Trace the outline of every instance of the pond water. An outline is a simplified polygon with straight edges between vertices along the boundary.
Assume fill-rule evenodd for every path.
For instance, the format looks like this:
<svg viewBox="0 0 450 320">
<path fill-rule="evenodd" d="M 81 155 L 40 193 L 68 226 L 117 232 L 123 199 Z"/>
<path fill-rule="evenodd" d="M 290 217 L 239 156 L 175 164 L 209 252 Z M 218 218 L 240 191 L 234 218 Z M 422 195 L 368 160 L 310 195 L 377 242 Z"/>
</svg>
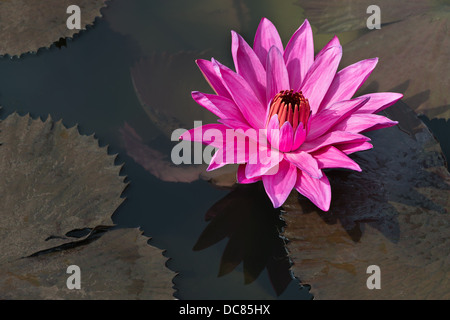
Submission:
<svg viewBox="0 0 450 320">
<path fill-rule="evenodd" d="M 167 266 L 179 274 L 173 279 L 177 298 L 184 299 L 311 299 L 308 289 L 303 287 L 293 278 L 286 282 L 286 276 L 291 277 L 287 264 L 280 264 L 281 279 L 271 276 L 269 269 L 259 265 L 255 280 L 245 284 L 246 267 L 242 263 L 229 273 L 218 276 L 228 237 L 201 250 L 192 250 L 208 224 L 204 217 L 210 208 L 230 192 L 202 180 L 186 183 L 167 182 L 157 178 L 128 155 L 123 143 L 121 131 L 127 123 L 142 137 L 143 143 L 168 155 L 174 143 L 169 141 L 166 132 L 151 120 L 135 90 L 131 69 L 144 58 L 165 53 L 169 55 L 181 52 L 199 52 L 197 56 L 214 56 L 227 65 L 231 65 L 230 30 L 234 29 L 242 34 L 250 43 L 261 16 L 267 16 L 278 27 L 284 41 L 300 25 L 304 18 L 302 7 L 283 1 L 276 5 L 274 1 L 193 1 L 191 6 L 181 1 L 112 1 L 102 12 L 104 17 L 96 21 L 94 26 L 64 43 L 41 50 L 36 54 L 27 54 L 19 59 L 0 58 L 0 100 L 2 120 L 14 112 L 45 118 L 49 115 L 56 120 L 61 119 L 67 127 L 78 125 L 81 134 L 95 134 L 101 145 L 108 145 L 110 154 L 117 154 L 117 165 L 124 164 L 121 172 L 130 183 L 123 195 L 126 199 L 112 217 L 119 227 L 140 227 L 151 239 L 149 243 L 164 250 L 169 259 Z M 157 103 L 164 103 L 164 95 L 172 95 L 167 100 L 179 99 L 181 105 L 190 99 L 189 91 L 202 88 L 191 88 L 190 78 L 203 81 L 200 72 L 177 75 L 177 70 L 170 70 L 157 81 L 166 85 L 153 90 L 160 93 Z M 449 121 L 423 119 L 440 141 L 447 158 L 450 156 Z M 346 31 L 339 34 L 341 42 L 345 43 L 359 35 L 362 31 Z M 316 48 L 320 48 L 331 38 L 330 34 L 315 34 Z M 178 91 L 174 92 L 170 84 L 174 77 L 179 77 L 187 83 L 184 87 L 173 85 Z M 260 242 L 281 244 L 275 231 Z M 275 219 L 271 228 L 282 228 L 282 222 Z M 189 107 L 197 108 L 195 103 L 190 102 Z M 253 225 L 257 224 L 247 223 L 250 232 Z M 272 283 L 281 280 L 284 284 Z M 246 246 L 244 242 L 236 245 Z M 281 253 L 278 258 L 285 259 Z"/>
</svg>

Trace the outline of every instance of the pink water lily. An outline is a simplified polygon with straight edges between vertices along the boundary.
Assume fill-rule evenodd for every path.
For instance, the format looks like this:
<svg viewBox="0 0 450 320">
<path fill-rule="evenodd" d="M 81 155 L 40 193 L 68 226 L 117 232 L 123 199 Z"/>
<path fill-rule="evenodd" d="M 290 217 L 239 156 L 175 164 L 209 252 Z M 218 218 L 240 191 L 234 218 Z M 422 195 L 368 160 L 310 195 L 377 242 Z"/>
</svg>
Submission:
<svg viewBox="0 0 450 320">
<path fill-rule="evenodd" d="M 397 93 L 374 93 L 352 98 L 355 93 L 368 77 L 378 62 L 377 58 L 360 61 L 337 72 L 342 53 L 342 48 L 336 35 L 315 57 L 311 26 L 306 19 L 284 48 L 275 26 L 265 17 L 260 23 L 255 36 L 253 48 L 236 32 L 232 32 L 232 53 L 236 72 L 214 60 L 196 60 L 198 66 L 216 94 L 193 92 L 192 97 L 199 104 L 219 117 L 218 123 L 204 125 L 201 130 L 214 130 L 224 133 L 231 129 L 243 132 L 249 129 L 262 130 L 264 139 L 250 142 L 258 149 L 269 149 L 270 163 L 255 160 L 254 150 L 238 148 L 224 139 L 212 139 L 192 134 L 199 128 L 189 130 L 180 137 L 183 139 L 211 144 L 218 149 L 211 161 L 208 170 L 213 170 L 232 163 L 239 163 L 237 182 L 246 184 L 261 181 L 274 207 L 280 207 L 285 201 L 293 188 L 309 199 L 323 211 L 329 211 L 331 199 L 331 184 L 322 170 L 329 168 L 343 168 L 360 171 L 360 166 L 347 155 L 372 148 L 369 138 L 360 133 L 391 126 L 398 123 L 376 113 L 390 106 L 403 97 Z M 225 152 L 240 153 L 241 157 L 224 157 Z"/>
</svg>

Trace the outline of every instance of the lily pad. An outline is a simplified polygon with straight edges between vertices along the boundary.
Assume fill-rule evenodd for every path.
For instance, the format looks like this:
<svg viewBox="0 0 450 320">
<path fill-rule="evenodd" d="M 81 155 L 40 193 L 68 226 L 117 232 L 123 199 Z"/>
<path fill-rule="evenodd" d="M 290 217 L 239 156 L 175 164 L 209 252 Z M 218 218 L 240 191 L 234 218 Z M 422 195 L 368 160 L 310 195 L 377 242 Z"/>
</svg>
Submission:
<svg viewBox="0 0 450 320">
<path fill-rule="evenodd" d="M 67 20 L 70 16 L 67 12 L 67 8 L 71 5 L 76 5 L 80 8 L 81 14 L 81 19 L 80 23 L 84 31 L 88 25 L 92 25 L 97 17 L 101 16 L 100 10 L 105 6 L 105 0 L 48 0 L 44 1 L 24 0 L 9 0 L 7 1 L 0 1 L 0 55 L 20 56 L 21 54 L 29 52 L 36 52 L 40 48 L 48 47 L 62 38 L 66 38 L 71 37 L 80 31 L 76 29 L 69 29 L 66 24 Z"/>
<path fill-rule="evenodd" d="M 17 260 L 0 266 L 0 299 L 93 299 L 97 300 L 116 299 L 173 299 L 172 279 L 175 274 L 165 267 L 165 259 L 162 255 L 162 251 L 147 244 L 148 238 L 144 237 L 138 229 L 118 229 L 107 232 L 98 239 L 89 238 L 63 250 L 58 250 Z M 76 265 L 80 267 L 80 290 L 68 289 L 66 282 L 69 276 L 66 269 L 71 265 Z"/>
<path fill-rule="evenodd" d="M 375 88 L 379 91 L 388 91 L 395 87 L 395 92 L 402 92 L 405 96 L 404 101 L 419 114 L 423 114 L 430 118 L 450 119 L 450 102 L 448 96 L 450 65 L 447 60 L 450 53 L 450 12 L 447 6 L 447 10 L 437 11 L 413 16 L 403 21 L 385 26 L 380 29 L 366 34 L 360 38 L 344 46 L 342 65 L 347 65 L 368 57 L 379 57 L 380 61 L 365 85 L 361 88 L 361 92 L 371 91 Z"/>
<path fill-rule="evenodd" d="M 111 216 L 124 199 L 120 197 L 125 187 L 124 177 L 119 175 L 121 167 L 114 164 L 115 156 L 108 155 L 106 147 L 100 148 L 95 137 L 80 135 L 76 127 L 66 129 L 61 121 L 53 122 L 49 116 L 46 121 L 34 120 L 29 116 L 12 115 L 0 122 L 0 171 L 2 178 L 0 185 L 2 200 L 0 207 L 0 245 L 2 249 L 0 256 L 0 297 L 5 298 L 23 299 L 34 298 L 54 299 L 59 298 L 89 299 L 116 298 L 139 298 L 168 297 L 173 293 L 168 276 L 173 274 L 165 268 L 165 259 L 160 250 L 146 245 L 147 240 L 136 230 L 115 230 L 106 232 L 112 224 Z M 82 291 L 67 290 L 65 281 L 69 275 L 65 274 L 67 267 L 72 264 L 79 265 L 86 279 Z"/>
<path fill-rule="evenodd" d="M 285 211 L 283 217 L 286 222 L 284 235 L 289 241 L 286 248 L 293 263 L 292 270 L 302 283 L 310 284 L 312 293 L 316 299 L 450 299 L 450 212 L 450 176 L 439 145 L 424 125 L 406 105 L 400 102 L 389 109 L 389 117 L 398 121 L 400 126 L 372 132 L 368 134 L 374 145 L 374 150 L 359 153 L 354 157 L 364 171 L 360 173 L 333 170 L 328 173 L 332 187 L 333 196 L 330 212 L 324 213 L 316 209 L 305 199 L 293 193 L 283 207 Z M 378 265 L 381 271 L 381 289 L 369 290 L 366 284 L 368 277 L 367 268 L 372 265 Z"/>
<path fill-rule="evenodd" d="M 305 16 L 309 19 L 313 26 L 317 27 L 320 32 L 331 33 L 335 33 L 367 28 L 366 22 L 370 15 L 367 12 L 367 8 L 371 5 L 376 5 L 380 7 L 381 15 L 381 23 L 386 24 L 403 20 L 410 16 L 422 13 L 430 9 L 436 1 L 410 0 L 398 0 L 394 1 L 386 0 L 379 0 L 375 2 L 370 0 L 302 0 L 297 3 L 305 10 Z"/>
</svg>

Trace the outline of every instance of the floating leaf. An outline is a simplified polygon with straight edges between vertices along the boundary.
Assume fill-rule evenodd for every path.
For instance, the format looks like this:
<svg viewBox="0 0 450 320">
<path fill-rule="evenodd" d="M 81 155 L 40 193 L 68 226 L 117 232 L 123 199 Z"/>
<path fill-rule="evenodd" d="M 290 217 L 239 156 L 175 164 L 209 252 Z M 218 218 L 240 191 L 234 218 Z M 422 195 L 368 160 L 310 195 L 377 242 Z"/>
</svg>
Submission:
<svg viewBox="0 0 450 320">
<path fill-rule="evenodd" d="M 97 300 L 116 299 L 173 299 L 172 279 L 175 274 L 165 267 L 162 251 L 147 244 L 148 238 L 144 237 L 138 229 L 117 229 L 107 232 L 98 239 L 88 239 L 74 244 L 69 248 L 16 260 L 0 266 L 0 298 L 5 299 L 93 299 Z M 68 289 L 66 283 L 68 276 L 67 267 L 71 265 L 76 265 L 80 267 L 81 281 L 81 287 L 78 291 Z"/>
<path fill-rule="evenodd" d="M 76 29 L 69 29 L 67 26 L 67 20 L 70 16 L 67 12 L 67 8 L 71 5 L 75 5 L 79 6 L 81 13 L 81 25 L 83 29 L 94 22 L 95 18 L 101 16 L 100 9 L 105 6 L 105 0 L 48 0 L 44 1 L 26 0 L 10 0 L 6 1 L 0 1 L 0 55 L 20 56 L 21 54 L 29 52 L 35 52 L 40 48 L 48 47 L 53 43 L 58 41 L 62 38 L 71 37 L 80 31 Z"/>
<path fill-rule="evenodd" d="M 165 259 L 160 250 L 146 245 L 147 240 L 136 230 L 117 230 L 101 233 L 112 223 L 111 216 L 124 199 L 120 197 L 126 185 L 119 173 L 121 167 L 114 165 L 115 156 L 108 155 L 105 147 L 100 149 L 94 136 L 81 136 L 75 127 L 66 129 L 61 121 L 55 122 L 49 118 L 43 121 L 13 114 L 0 123 L 0 171 L 2 178 L 0 182 L 1 203 L 0 208 L 1 225 L 0 230 L 0 298 L 90 298 L 94 299 L 111 298 L 138 298 L 169 297 L 172 293 L 168 270 L 163 271 Z M 68 276 L 65 272 L 70 264 L 78 264 L 83 271 L 83 290 L 69 294 L 65 281 Z M 168 281 L 163 286 L 160 281 Z"/>
<path fill-rule="evenodd" d="M 44 122 L 32 119 L 28 116 L 22 117 L 13 113 L 5 120 L 0 122 L 0 170 L 1 174 L 0 187 L 1 198 L 0 211 L 2 222 L 0 244 L 2 251 L 0 261 L 6 261 L 29 255 L 42 250 L 73 241 L 65 234 L 74 230 L 112 224 L 111 215 L 123 201 L 120 196 L 125 186 L 123 177 L 119 176 L 120 167 L 114 165 L 114 156 L 107 155 L 106 148 L 99 148 L 96 139 L 92 136 L 80 136 L 76 127 L 66 129 L 61 121 L 55 122 L 49 118 Z"/>
<path fill-rule="evenodd" d="M 450 55 L 450 11 L 443 9 L 440 11 L 435 11 L 425 14 L 413 16 L 403 21 L 383 27 L 379 30 L 373 31 L 344 46 L 344 53 L 342 63 L 343 67 L 367 57 L 379 57 L 380 61 L 361 91 L 393 91 L 405 93 L 404 101 L 419 114 L 424 114 L 430 118 L 450 118 L 450 104 L 448 96 L 450 65 L 447 60 Z"/>
<path fill-rule="evenodd" d="M 292 270 L 302 283 L 309 283 L 312 287 L 311 291 L 318 299 L 450 299 L 450 213 L 450 176 L 438 144 L 424 125 L 404 103 L 400 102 L 389 110 L 389 117 L 400 121 L 399 126 L 369 133 L 375 149 L 354 155 L 363 170 L 359 173 L 335 170 L 329 173 L 333 194 L 330 212 L 326 213 L 319 211 L 303 198 L 293 193 L 284 206 L 286 213 L 282 215 L 287 224 L 284 235 L 289 240 L 287 247 L 293 263 Z M 369 276 L 366 272 L 369 265 L 378 265 L 381 270 L 381 290 L 369 290 L 365 284 Z"/>
<path fill-rule="evenodd" d="M 388 0 L 379 0 L 375 2 L 371 0 L 302 0 L 297 3 L 305 10 L 305 15 L 314 26 L 318 28 L 320 32 L 334 33 L 359 29 L 367 28 L 366 22 L 371 13 L 367 14 L 367 8 L 372 5 L 376 5 L 380 7 L 382 24 L 385 24 L 399 21 L 413 15 L 422 13 L 431 8 L 436 1 L 412 0 L 398 0 L 394 1 Z"/>
</svg>

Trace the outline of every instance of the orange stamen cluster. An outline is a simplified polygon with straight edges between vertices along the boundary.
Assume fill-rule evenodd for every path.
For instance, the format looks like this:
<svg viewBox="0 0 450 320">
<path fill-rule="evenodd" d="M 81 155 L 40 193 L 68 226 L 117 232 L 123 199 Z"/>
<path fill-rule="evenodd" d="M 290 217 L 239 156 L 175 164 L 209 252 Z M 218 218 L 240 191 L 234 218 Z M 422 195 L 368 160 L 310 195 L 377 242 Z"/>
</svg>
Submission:
<svg viewBox="0 0 450 320">
<path fill-rule="evenodd" d="M 278 115 L 279 123 L 280 127 L 287 121 L 289 121 L 295 131 L 299 124 L 302 123 L 305 128 L 311 114 L 311 112 L 308 100 L 303 96 L 302 92 L 295 92 L 292 90 L 284 90 L 275 95 L 273 99 L 270 107 L 268 121 L 276 114 Z"/>
</svg>

